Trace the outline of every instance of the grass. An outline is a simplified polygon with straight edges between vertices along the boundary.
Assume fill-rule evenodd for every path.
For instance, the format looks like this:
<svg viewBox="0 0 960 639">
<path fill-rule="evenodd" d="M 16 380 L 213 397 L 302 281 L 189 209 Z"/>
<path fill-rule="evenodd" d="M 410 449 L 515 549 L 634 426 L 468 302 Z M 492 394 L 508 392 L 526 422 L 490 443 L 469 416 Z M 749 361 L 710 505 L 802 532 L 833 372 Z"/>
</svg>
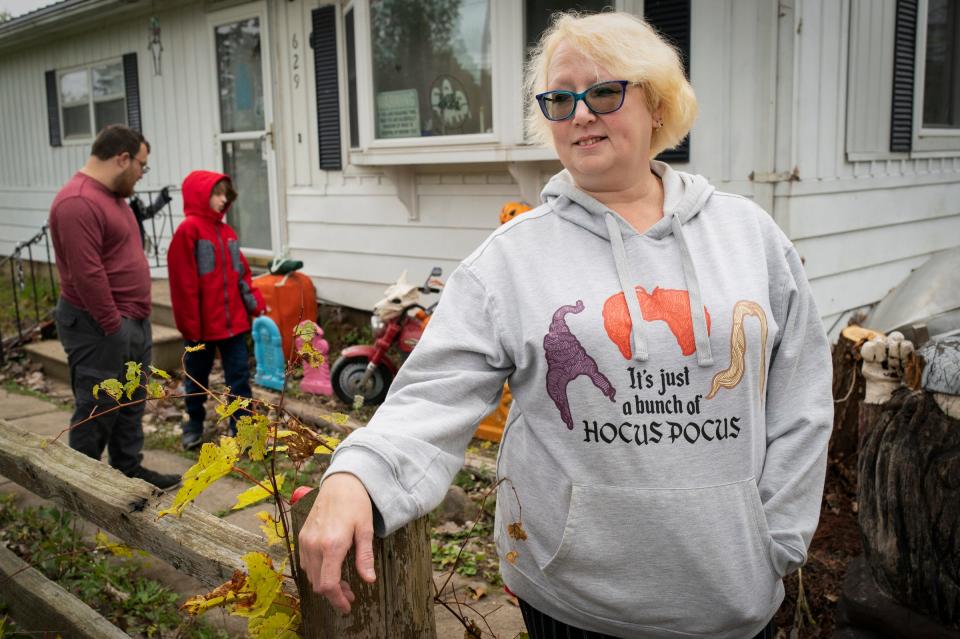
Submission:
<svg viewBox="0 0 960 639">
<path fill-rule="evenodd" d="M 55 306 L 57 299 L 57 292 L 51 284 L 47 273 L 45 264 L 36 264 L 36 297 L 34 293 L 34 288 L 31 283 L 29 262 L 23 261 L 24 290 L 14 289 L 14 284 L 11 280 L 10 264 L 5 265 L 0 274 L 0 333 L 8 337 L 17 332 L 16 318 L 14 301 L 15 297 L 19 303 L 21 326 L 25 330 L 35 322 L 35 311 L 34 300 L 35 296 L 42 317 Z"/>
<path fill-rule="evenodd" d="M 3 381 L 2 388 L 8 392 L 31 397 L 39 399 L 52 404 L 64 410 L 70 410 L 69 407 L 65 407 L 63 403 L 51 397 L 47 394 L 32 390 L 21 385 L 14 381 Z"/>
<path fill-rule="evenodd" d="M 186 639 L 226 639 L 229 635 L 181 614 L 177 606 L 179 595 L 156 581 L 143 577 L 140 573 L 140 562 L 127 551 L 109 549 L 86 540 L 79 531 L 79 522 L 71 513 L 52 507 L 18 509 L 11 495 L 1 495 L 0 500 L 0 541 L 33 567 L 96 610 L 109 621 L 132 636 L 145 637 L 177 636 Z M 0 617 L 1 638 L 20 636 L 7 617 Z"/>
</svg>

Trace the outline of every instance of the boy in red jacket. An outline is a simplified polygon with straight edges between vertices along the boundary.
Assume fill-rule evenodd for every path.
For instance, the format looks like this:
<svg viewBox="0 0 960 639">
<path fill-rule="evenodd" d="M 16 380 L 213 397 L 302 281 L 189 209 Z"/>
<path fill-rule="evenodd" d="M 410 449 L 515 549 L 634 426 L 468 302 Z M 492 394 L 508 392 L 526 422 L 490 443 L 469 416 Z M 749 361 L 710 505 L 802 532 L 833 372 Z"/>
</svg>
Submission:
<svg viewBox="0 0 960 639">
<path fill-rule="evenodd" d="M 247 261 L 240 251 L 237 235 L 223 220 L 237 194 L 229 177 L 220 173 L 196 170 L 187 176 L 182 185 L 185 219 L 177 228 L 168 251 L 168 268 L 172 305 L 176 324 L 189 346 L 204 342 L 205 350 L 187 353 L 185 359 L 185 389 L 187 394 L 203 392 L 199 385 L 207 386 L 216 350 L 220 352 L 226 383 L 234 396 L 251 397 L 248 360 L 247 337 L 251 328 L 250 318 L 266 311 L 261 293 L 252 287 L 250 270 Z M 200 395 L 185 398 L 189 420 L 183 427 L 182 444 L 185 451 L 198 447 L 202 442 L 206 397 Z M 231 432 L 235 434 L 235 420 L 231 420 Z"/>
</svg>

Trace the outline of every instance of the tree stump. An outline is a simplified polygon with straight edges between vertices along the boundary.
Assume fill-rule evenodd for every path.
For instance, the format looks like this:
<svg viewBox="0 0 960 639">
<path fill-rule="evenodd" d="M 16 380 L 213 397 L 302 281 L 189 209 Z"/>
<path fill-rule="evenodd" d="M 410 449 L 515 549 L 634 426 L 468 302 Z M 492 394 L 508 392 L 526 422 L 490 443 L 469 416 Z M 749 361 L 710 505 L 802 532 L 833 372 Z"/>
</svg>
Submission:
<svg viewBox="0 0 960 639">
<path fill-rule="evenodd" d="M 857 453 L 858 446 L 859 418 L 861 402 L 865 394 L 865 381 L 860 369 L 861 360 L 859 352 L 863 339 L 852 340 L 842 333 L 832 350 L 833 372 L 832 388 L 835 407 L 833 429 L 829 446 L 830 456 L 841 461 Z"/>
<path fill-rule="evenodd" d="M 905 605 L 936 618 L 951 628 L 960 628 L 960 422 L 944 415 L 929 393 L 900 388 L 878 413 L 876 421 L 867 432 L 859 458 L 859 522 L 867 561 L 877 585 L 888 594 Z"/>
</svg>

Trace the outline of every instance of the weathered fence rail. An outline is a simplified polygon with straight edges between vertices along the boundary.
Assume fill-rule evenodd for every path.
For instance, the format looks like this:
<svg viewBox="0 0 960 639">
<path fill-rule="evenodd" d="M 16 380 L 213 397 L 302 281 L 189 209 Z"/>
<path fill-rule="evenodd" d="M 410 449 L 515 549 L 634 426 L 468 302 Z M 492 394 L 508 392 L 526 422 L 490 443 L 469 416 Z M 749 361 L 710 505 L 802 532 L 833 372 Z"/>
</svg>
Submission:
<svg viewBox="0 0 960 639">
<path fill-rule="evenodd" d="M 157 520 L 157 511 L 170 506 L 173 498 L 140 480 L 133 479 L 60 443 L 21 429 L 0 418 L 0 475 L 5 477 L 112 533 L 126 544 L 147 551 L 212 588 L 230 579 L 236 570 L 246 569 L 241 556 L 252 551 L 265 552 L 278 563 L 287 556 L 271 548 L 258 536 L 197 508 L 188 507 L 180 518 L 170 516 Z M 375 540 L 377 583 L 372 586 L 362 583 L 351 568 L 344 572 L 357 596 L 351 615 L 342 617 L 301 583 L 304 635 L 307 639 L 394 639 L 431 639 L 435 637 L 429 540 L 424 518 L 386 539 Z M 62 635 L 111 637 L 97 631 L 96 613 L 65 604 L 61 597 L 46 597 L 46 605 L 56 607 L 56 615 L 26 603 L 11 607 L 16 621 L 29 628 L 34 623 L 63 623 Z M 0 555 L 0 599 L 6 599 L 8 592 L 28 590 L 59 587 L 50 582 L 42 583 L 43 576 L 25 571 L 11 577 L 20 568 Z M 295 514 L 301 523 L 313 499 L 311 495 L 298 502 Z M 294 594 L 298 588 L 291 583 L 286 587 Z M 36 615 L 47 617 L 42 620 L 32 619 Z"/>
</svg>

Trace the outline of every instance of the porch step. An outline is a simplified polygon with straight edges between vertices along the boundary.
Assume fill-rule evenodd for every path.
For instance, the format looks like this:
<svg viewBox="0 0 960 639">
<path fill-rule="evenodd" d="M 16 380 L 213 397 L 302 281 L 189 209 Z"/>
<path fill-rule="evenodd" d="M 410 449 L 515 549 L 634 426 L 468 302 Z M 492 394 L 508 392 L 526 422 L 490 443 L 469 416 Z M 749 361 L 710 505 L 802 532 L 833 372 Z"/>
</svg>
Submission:
<svg viewBox="0 0 960 639">
<path fill-rule="evenodd" d="M 172 305 L 169 287 L 169 280 L 165 279 L 154 279 L 152 282 L 151 295 L 152 305 L 151 322 L 156 325 L 160 325 L 172 327 L 176 325 L 172 309 Z"/>
<path fill-rule="evenodd" d="M 181 357 L 183 350 L 183 339 L 181 335 L 176 329 L 160 324 L 152 324 L 153 347 L 152 354 L 153 365 L 167 371 L 179 371 Z M 46 375 L 65 382 L 69 384 L 69 371 L 66 354 L 59 340 L 45 340 L 26 345 L 24 349 L 33 360 L 40 363 Z"/>
</svg>

